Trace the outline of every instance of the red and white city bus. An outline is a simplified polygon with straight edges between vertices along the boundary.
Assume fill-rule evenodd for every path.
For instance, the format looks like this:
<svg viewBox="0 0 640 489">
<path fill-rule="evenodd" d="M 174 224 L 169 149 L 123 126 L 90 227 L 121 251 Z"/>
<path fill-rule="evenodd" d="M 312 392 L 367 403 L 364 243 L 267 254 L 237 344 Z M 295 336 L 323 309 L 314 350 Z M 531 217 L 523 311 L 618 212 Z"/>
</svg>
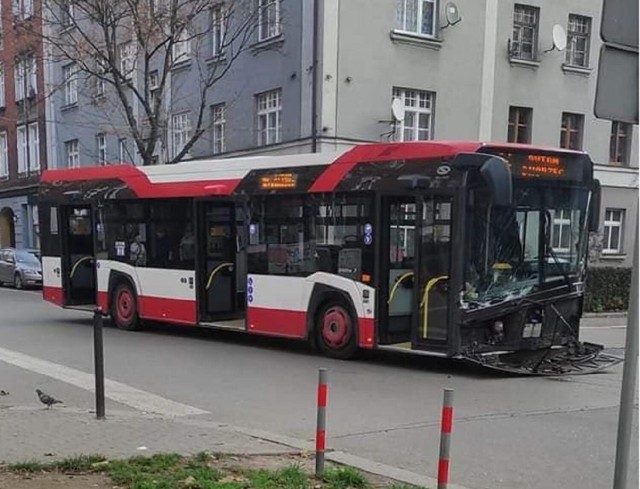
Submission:
<svg viewBox="0 0 640 489">
<path fill-rule="evenodd" d="M 467 142 L 418 142 L 360 145 L 340 153 L 329 153 L 189 161 L 173 165 L 137 167 L 123 165 L 46 171 L 42 177 L 39 203 L 45 299 L 62 307 L 88 309 L 101 308 L 120 329 L 134 330 L 146 320 L 308 340 L 326 355 L 350 358 L 358 348 L 409 351 L 462 358 L 503 370 L 543 374 L 595 370 L 616 361 L 601 352 L 603 347 L 578 341 L 589 230 L 595 229 L 599 194 L 590 158 L 585 153 L 520 145 Z"/>
</svg>

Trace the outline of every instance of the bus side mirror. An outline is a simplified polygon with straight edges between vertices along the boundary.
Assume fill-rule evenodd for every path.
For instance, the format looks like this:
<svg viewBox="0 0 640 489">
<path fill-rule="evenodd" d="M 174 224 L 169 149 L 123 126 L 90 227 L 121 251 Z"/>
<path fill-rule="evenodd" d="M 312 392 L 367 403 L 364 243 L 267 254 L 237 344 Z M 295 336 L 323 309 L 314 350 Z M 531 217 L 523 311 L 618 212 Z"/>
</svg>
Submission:
<svg viewBox="0 0 640 489">
<path fill-rule="evenodd" d="M 594 179 L 592 192 L 589 209 L 589 215 L 588 228 L 589 232 L 597 233 L 599 231 L 600 225 L 599 221 L 601 208 L 601 186 L 599 180 Z"/>
<path fill-rule="evenodd" d="M 510 207 L 512 204 L 512 178 L 511 171 L 506 161 L 499 157 L 481 153 L 459 153 L 452 161 L 451 166 L 460 169 L 474 169 L 479 170 L 483 178 L 486 182 L 492 194 L 494 205 L 500 207 Z"/>
</svg>

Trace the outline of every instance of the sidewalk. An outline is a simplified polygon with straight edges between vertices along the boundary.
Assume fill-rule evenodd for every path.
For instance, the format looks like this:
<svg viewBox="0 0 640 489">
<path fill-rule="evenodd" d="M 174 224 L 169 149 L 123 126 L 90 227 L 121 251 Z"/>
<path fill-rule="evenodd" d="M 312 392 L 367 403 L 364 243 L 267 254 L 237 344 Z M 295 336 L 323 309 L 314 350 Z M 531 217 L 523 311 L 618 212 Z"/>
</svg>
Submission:
<svg viewBox="0 0 640 489">
<path fill-rule="evenodd" d="M 620 312 L 609 312 L 595 313 L 591 312 L 583 314 L 583 318 L 600 318 L 604 319 L 609 318 L 627 318 L 627 312 L 625 311 Z"/>
</svg>

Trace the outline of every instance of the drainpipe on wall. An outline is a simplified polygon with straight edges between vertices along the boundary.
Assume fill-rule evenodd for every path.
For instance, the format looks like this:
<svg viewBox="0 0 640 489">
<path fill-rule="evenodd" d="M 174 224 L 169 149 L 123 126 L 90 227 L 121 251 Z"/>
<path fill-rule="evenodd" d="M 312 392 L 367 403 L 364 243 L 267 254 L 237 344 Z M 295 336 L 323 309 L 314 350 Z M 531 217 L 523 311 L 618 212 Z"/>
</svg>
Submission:
<svg viewBox="0 0 640 489">
<path fill-rule="evenodd" d="M 318 95 L 318 76 L 319 30 L 320 0 L 314 0 L 313 9 L 313 21 L 312 72 L 312 94 L 311 115 L 312 119 L 311 124 L 311 131 L 312 153 L 318 153 L 317 121 L 318 103 L 317 97 Z"/>
</svg>

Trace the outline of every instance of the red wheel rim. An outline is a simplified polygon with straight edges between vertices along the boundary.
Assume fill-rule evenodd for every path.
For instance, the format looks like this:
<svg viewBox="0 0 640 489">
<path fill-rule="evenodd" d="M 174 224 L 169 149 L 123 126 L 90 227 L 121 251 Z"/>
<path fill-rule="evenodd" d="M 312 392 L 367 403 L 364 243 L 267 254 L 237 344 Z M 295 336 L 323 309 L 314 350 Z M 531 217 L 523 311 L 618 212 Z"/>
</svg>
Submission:
<svg viewBox="0 0 640 489">
<path fill-rule="evenodd" d="M 118 318 L 121 322 L 128 323 L 132 318 L 135 312 L 135 305 L 134 298 L 131 292 L 127 289 L 123 289 L 118 292 L 116 303 L 117 312 Z"/>
<path fill-rule="evenodd" d="M 343 347 L 350 339 L 352 330 L 350 317 L 347 311 L 341 307 L 337 306 L 331 308 L 325 312 L 323 319 L 321 333 L 323 339 L 328 346 L 335 349 Z"/>
</svg>

